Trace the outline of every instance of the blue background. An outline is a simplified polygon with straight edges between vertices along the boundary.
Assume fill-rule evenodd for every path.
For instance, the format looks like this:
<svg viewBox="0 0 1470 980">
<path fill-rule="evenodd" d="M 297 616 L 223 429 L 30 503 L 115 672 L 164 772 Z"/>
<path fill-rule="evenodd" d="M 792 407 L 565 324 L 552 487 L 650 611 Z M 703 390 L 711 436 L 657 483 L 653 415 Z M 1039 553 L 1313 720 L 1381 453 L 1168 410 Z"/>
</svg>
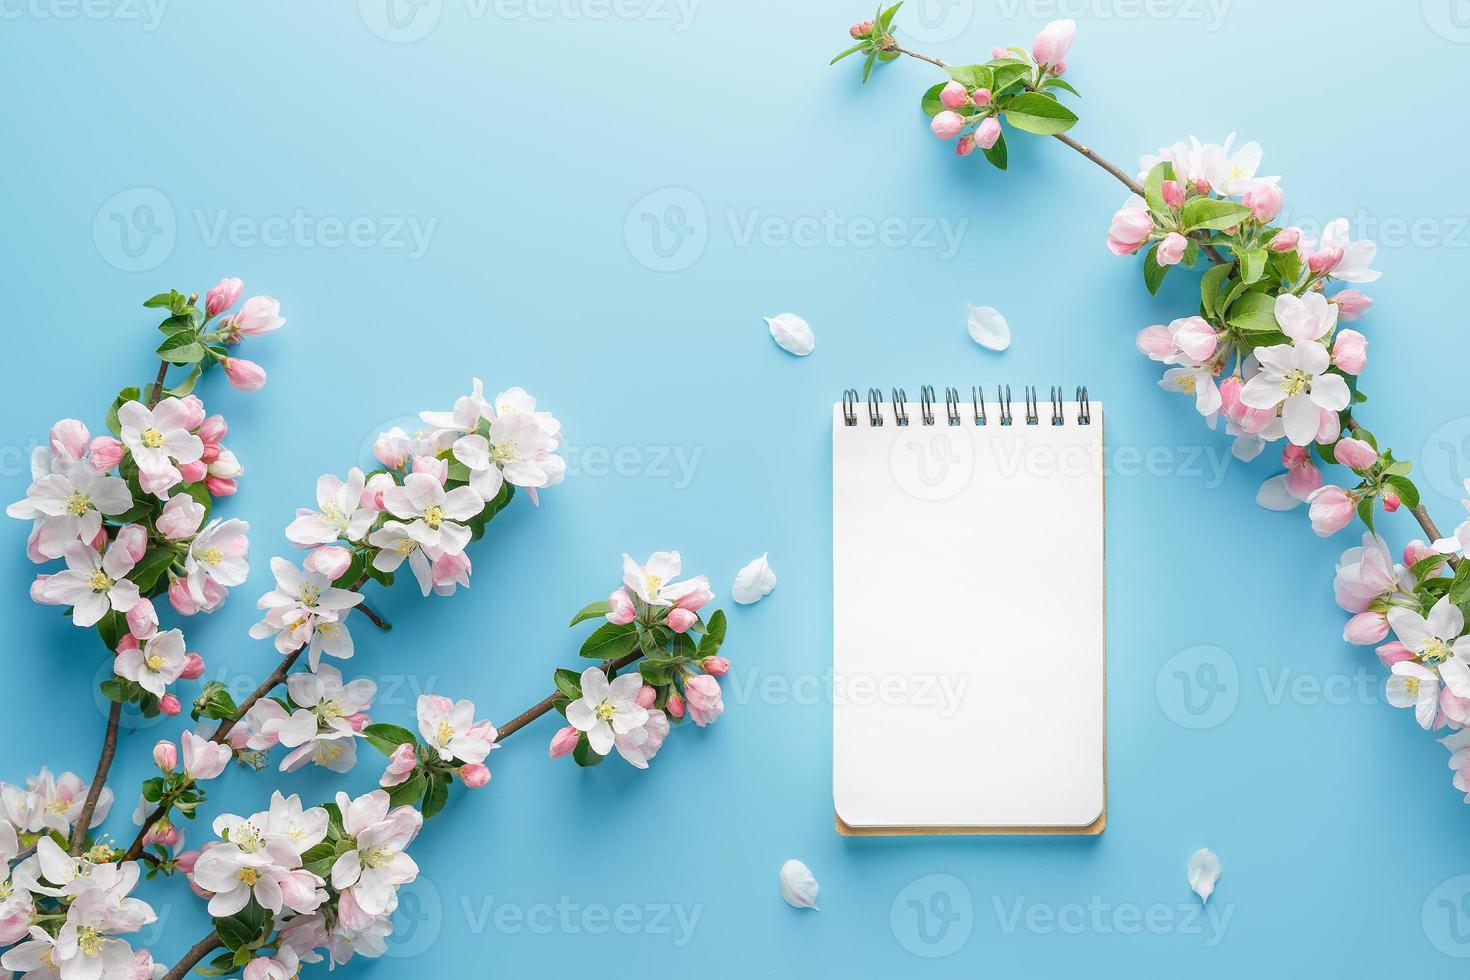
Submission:
<svg viewBox="0 0 1470 980">
<path fill-rule="evenodd" d="M 220 614 L 184 624 L 214 677 L 248 690 L 276 658 L 246 634 L 285 525 L 320 473 L 365 460 L 373 434 L 422 408 L 448 407 L 478 374 L 492 391 L 519 383 L 564 421 L 572 474 L 535 509 L 520 497 L 475 550 L 472 590 L 426 602 L 408 585 L 370 599 L 397 629 L 359 637 L 355 671 L 380 681 L 376 719 L 408 723 L 418 690 L 468 697 L 499 722 L 544 696 L 554 666 L 578 664 L 568 614 L 616 585 L 620 555 L 673 547 L 726 598 L 735 570 L 768 549 L 781 585 L 758 606 L 731 609 L 726 716 L 710 730 L 679 729 L 646 774 L 615 761 L 589 772 L 546 760 L 547 718 L 494 753 L 488 790 L 459 792 L 412 850 L 425 873 L 407 892 L 392 959 L 351 964 L 348 976 L 702 973 L 706 975 L 1061 973 L 1233 976 L 1268 959 L 1280 971 L 1449 975 L 1470 944 L 1470 838 L 1442 747 L 1383 702 L 1373 653 L 1342 644 L 1330 573 L 1350 534 L 1319 541 L 1298 515 L 1266 514 L 1252 500 L 1275 459 L 1211 471 L 1229 452 L 1131 346 L 1137 328 L 1193 311 L 1194 277 L 1177 273 L 1157 300 L 1102 243 L 1121 188 L 1059 143 L 1012 134 L 1010 174 L 954 157 L 926 133 L 917 100 L 938 73 L 906 59 L 859 87 L 856 61 L 826 67 L 866 5 L 702 2 L 687 22 L 671 3 L 521 5 L 435 0 L 390 22 L 382 3 L 167 4 L 158 19 L 132 0 L 30 0 L 3 4 L 6 338 L 3 492 L 8 501 L 25 491 L 24 453 L 58 416 L 80 415 L 97 431 L 114 390 L 152 376 L 153 317 L 138 304 L 158 289 L 203 290 L 223 274 L 280 298 L 289 326 L 243 350 L 271 371 L 265 391 L 242 396 L 213 375 L 204 388 L 248 474 L 220 511 L 252 522 L 254 573 Z M 1101 840 L 841 840 L 830 824 L 829 406 L 844 386 L 1086 382 L 1106 406 L 1115 466 L 1108 492 L 1110 826 Z M 1298 223 L 1347 215 L 1380 249 L 1363 419 L 1402 456 L 1429 457 L 1419 482 L 1442 525 L 1458 524 L 1469 341 L 1457 311 L 1467 247 L 1462 90 L 1470 80 L 1466 29 L 1448 0 L 1395 5 L 1247 2 L 936 3 L 898 15 L 912 46 L 963 63 L 1070 13 L 1080 21 L 1068 76 L 1084 93 L 1076 136 L 1132 171 L 1137 155 L 1188 134 L 1260 140 Z M 96 639 L 28 601 L 23 525 L 10 524 L 0 594 L 10 680 L 0 717 L 0 776 L 17 783 L 43 763 L 90 774 L 101 732 Z M 203 906 L 177 881 L 148 890 L 167 926 L 151 939 L 167 960 L 204 931 Z M 124 738 L 111 831 L 123 835 L 153 740 L 181 726 L 163 722 Z M 1223 857 L 1213 925 L 1195 915 L 1184 862 L 1201 845 Z M 1004 310 L 1017 340 L 1002 356 L 975 347 L 963 328 L 967 301 Z M 789 910 L 777 896 L 777 867 L 796 856 L 821 880 L 820 913 Z M 777 350 L 760 317 L 789 309 L 810 319 L 820 343 L 807 360 Z M 247 233 L 295 215 L 367 223 L 356 246 L 306 230 L 259 242 Z M 208 807 L 251 811 L 277 779 L 231 770 Z M 1189 714 L 1180 682 L 1207 661 L 1225 688 L 1201 715 Z M 340 780 L 317 769 L 279 778 L 286 790 L 321 800 Z M 380 763 L 367 748 L 349 789 L 370 786 Z M 888 219 L 897 237 L 873 246 L 860 223 Z M 1396 547 L 1418 530 L 1404 513 L 1387 523 Z M 427 251 L 413 246 L 399 219 L 430 228 Z M 799 238 L 830 213 L 838 231 Z M 963 229 L 953 251 L 930 229 Z M 1413 60 L 1413 98 L 1394 74 Z"/>
</svg>

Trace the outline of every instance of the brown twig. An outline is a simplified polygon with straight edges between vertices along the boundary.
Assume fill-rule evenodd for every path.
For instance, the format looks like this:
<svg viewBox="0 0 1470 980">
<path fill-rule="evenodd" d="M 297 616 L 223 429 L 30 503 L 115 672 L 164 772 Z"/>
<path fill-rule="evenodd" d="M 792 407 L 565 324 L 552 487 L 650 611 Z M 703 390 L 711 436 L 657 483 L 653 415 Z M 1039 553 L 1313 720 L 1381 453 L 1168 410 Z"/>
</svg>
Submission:
<svg viewBox="0 0 1470 980">
<path fill-rule="evenodd" d="M 121 702 L 113 701 L 109 710 L 103 745 L 92 782 L 72 833 L 69 851 L 72 856 L 81 855 L 98 801 L 116 752 L 122 706 Z"/>
<path fill-rule="evenodd" d="M 554 692 L 543 700 L 497 729 L 497 742 L 501 741 L 551 710 L 556 700 L 563 696 L 558 692 Z M 615 660 L 604 661 L 603 670 L 618 670 L 642 657 L 641 651 L 635 651 Z"/>
<path fill-rule="evenodd" d="M 212 932 L 199 941 L 164 975 L 164 980 L 180 980 L 184 977 L 203 959 L 213 951 L 222 947 L 223 943 L 216 933 Z"/>
</svg>

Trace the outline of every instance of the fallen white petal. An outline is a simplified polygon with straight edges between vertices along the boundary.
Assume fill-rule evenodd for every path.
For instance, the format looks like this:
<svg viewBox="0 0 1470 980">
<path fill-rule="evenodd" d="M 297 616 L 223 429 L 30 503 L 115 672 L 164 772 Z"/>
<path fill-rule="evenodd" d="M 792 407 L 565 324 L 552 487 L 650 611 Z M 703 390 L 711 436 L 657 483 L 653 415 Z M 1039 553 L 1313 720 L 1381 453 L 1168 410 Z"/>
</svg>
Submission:
<svg viewBox="0 0 1470 980">
<path fill-rule="evenodd" d="M 794 908 L 810 908 L 817 911 L 815 901 L 819 886 L 811 871 L 800 861 L 792 859 L 785 861 L 780 870 L 780 888 L 783 899 Z"/>
<path fill-rule="evenodd" d="M 969 306 L 968 329 L 973 340 L 982 346 L 995 351 L 1004 351 L 1011 345 L 1011 331 L 1004 316 L 992 307 Z"/>
<path fill-rule="evenodd" d="M 1217 855 L 1207 848 L 1201 848 L 1192 855 L 1189 861 L 1187 871 L 1189 884 L 1192 890 L 1201 897 L 1202 904 L 1207 902 L 1221 873 L 1221 863 Z"/>
<path fill-rule="evenodd" d="M 1258 490 L 1256 501 L 1263 508 L 1275 511 L 1290 511 L 1301 505 L 1302 501 L 1289 492 L 1286 483 L 1287 478 L 1286 474 L 1280 474 L 1265 481 Z"/>
<path fill-rule="evenodd" d="M 763 318 L 767 322 L 771 335 L 778 345 L 787 351 L 798 356 L 807 356 L 813 351 L 815 344 L 814 335 L 808 323 L 801 317 L 795 314 L 785 313 L 776 316 Z"/>
<path fill-rule="evenodd" d="M 776 585 L 776 577 L 768 562 L 768 555 L 764 553 L 761 557 L 747 564 L 737 573 L 731 591 L 732 599 L 739 604 L 752 604 L 771 592 Z"/>
</svg>

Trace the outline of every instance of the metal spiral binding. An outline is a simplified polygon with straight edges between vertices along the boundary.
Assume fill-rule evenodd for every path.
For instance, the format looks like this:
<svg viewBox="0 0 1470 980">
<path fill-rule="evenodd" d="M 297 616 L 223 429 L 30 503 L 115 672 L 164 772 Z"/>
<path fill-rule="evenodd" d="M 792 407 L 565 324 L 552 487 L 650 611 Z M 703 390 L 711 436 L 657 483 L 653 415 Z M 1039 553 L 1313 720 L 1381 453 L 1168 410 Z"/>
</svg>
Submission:
<svg viewBox="0 0 1470 980">
<path fill-rule="evenodd" d="M 921 403 L 921 415 L 923 426 L 933 426 L 935 422 L 934 405 L 935 391 L 932 385 L 924 385 L 920 387 Z"/>
<path fill-rule="evenodd" d="M 927 427 L 937 425 L 935 386 L 920 385 L 919 407 L 921 424 Z M 912 425 L 906 390 L 896 386 L 891 389 L 893 419 L 896 426 L 905 427 Z M 997 423 L 1003 426 L 1014 425 L 1011 386 L 1005 385 L 996 387 Z M 947 386 L 944 390 L 946 422 L 950 427 L 964 424 L 959 389 Z M 884 426 L 884 395 L 880 388 L 870 387 L 867 394 L 867 407 L 870 427 Z M 1037 386 L 1025 385 L 1023 391 L 1025 424 L 1033 426 L 1040 425 L 1039 391 Z M 991 424 L 982 385 L 971 387 L 972 418 L 976 427 Z M 1061 426 L 1067 424 L 1062 386 L 1052 385 L 1050 389 L 1050 425 Z M 844 424 L 848 427 L 858 426 L 858 389 L 848 388 L 843 391 L 842 408 Z M 1092 414 L 1087 386 L 1077 386 L 1076 391 L 1077 414 L 1076 425 L 1092 425 Z"/>
</svg>

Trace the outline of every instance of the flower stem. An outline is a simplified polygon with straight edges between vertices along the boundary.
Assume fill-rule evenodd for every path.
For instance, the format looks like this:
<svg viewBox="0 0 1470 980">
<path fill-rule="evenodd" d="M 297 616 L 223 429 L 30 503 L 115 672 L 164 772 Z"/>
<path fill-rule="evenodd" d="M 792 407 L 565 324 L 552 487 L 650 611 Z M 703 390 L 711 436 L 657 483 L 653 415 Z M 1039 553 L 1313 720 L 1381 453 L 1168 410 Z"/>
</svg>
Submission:
<svg viewBox="0 0 1470 980">
<path fill-rule="evenodd" d="M 497 729 L 497 742 L 501 741 L 553 709 L 555 701 L 562 696 L 558 691 L 553 693 Z M 604 661 L 603 666 L 604 671 L 615 671 L 634 662 L 642 656 L 641 651 L 636 650 L 615 660 Z"/>
<path fill-rule="evenodd" d="M 164 980 L 182 980 L 202 959 L 215 950 L 222 947 L 223 943 L 215 932 L 212 932 L 196 943 L 164 976 Z"/>
<path fill-rule="evenodd" d="M 69 851 L 72 856 L 77 856 L 82 852 L 95 810 L 116 752 L 122 706 L 121 702 L 113 701 L 109 710 L 103 745 L 95 773 L 72 834 Z"/>
</svg>

